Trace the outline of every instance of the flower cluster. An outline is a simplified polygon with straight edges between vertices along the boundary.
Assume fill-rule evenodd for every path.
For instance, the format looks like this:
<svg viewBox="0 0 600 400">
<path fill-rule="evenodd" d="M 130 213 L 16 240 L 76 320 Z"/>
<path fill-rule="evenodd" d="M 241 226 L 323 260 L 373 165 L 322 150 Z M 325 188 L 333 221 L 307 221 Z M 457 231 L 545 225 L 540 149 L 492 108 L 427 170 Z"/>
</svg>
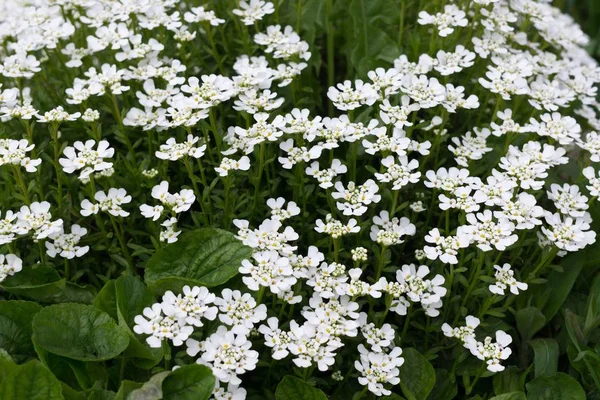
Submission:
<svg viewBox="0 0 600 400">
<path fill-rule="evenodd" d="M 275 360 L 304 379 L 334 393 L 344 385 L 380 396 L 396 395 L 409 347 L 429 350 L 428 358 L 461 365 L 468 350 L 484 370 L 502 372 L 511 353 L 511 330 L 504 315 L 530 301 L 514 302 L 516 296 L 530 296 L 556 259 L 596 243 L 593 216 L 600 193 L 600 104 L 597 100 L 600 66 L 582 49 L 591 42 L 574 21 L 545 0 L 418 1 L 420 8 L 402 5 L 395 29 L 381 29 L 372 23 L 389 24 L 395 16 L 372 19 L 373 10 L 389 11 L 387 2 L 372 2 L 364 11 L 326 1 L 314 10 L 301 1 L 238 0 L 226 2 L 75 0 L 0 3 L 0 40 L 4 46 L 0 58 L 0 119 L 7 128 L 0 131 L 0 175 L 6 196 L 0 198 L 0 282 L 38 264 L 55 269 L 60 281 L 99 286 L 126 267 L 127 274 L 149 277 L 153 258 L 195 240 L 197 228 L 241 242 L 244 256 L 221 261 L 239 275 L 216 289 L 184 286 L 181 293 L 168 292 L 134 319 L 133 331 L 171 357 L 172 347 L 186 346 L 175 358 L 178 365 L 193 362 L 209 366 L 217 380 L 213 398 L 243 400 L 263 365 L 269 365 L 268 386 Z M 502 326 L 491 335 L 478 342 L 475 330 Z M 466 365 L 462 383 L 472 381 Z M 460 320 L 467 315 L 465 326 L 452 327 Z M 342 17 L 353 18 L 348 31 Z M 414 31 L 407 46 L 406 27 Z M 468 396 L 480 375 L 465 390 Z"/>
</svg>

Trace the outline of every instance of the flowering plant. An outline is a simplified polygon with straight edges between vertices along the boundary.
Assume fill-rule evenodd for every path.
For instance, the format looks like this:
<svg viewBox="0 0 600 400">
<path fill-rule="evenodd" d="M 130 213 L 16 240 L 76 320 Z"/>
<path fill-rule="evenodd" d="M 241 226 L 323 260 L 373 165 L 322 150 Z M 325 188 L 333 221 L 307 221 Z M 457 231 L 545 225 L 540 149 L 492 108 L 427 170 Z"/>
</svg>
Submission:
<svg viewBox="0 0 600 400">
<path fill-rule="evenodd" d="M 591 41 L 572 18 L 546 0 L 232 0 L 216 2 L 160 0 L 20 0 L 0 3 L 0 85 L 0 183 L 0 399 L 93 399 L 365 399 L 377 397 L 415 399 L 580 399 L 600 397 L 600 281 L 597 246 L 600 144 L 599 64 L 583 49 Z"/>
</svg>

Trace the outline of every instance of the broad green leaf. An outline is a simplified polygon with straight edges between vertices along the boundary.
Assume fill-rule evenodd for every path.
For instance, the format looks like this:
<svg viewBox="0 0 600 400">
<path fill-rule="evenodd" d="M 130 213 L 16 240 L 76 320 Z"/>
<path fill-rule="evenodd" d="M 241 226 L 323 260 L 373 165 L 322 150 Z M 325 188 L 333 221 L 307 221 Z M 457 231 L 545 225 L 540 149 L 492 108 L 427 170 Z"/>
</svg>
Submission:
<svg viewBox="0 0 600 400">
<path fill-rule="evenodd" d="M 94 299 L 92 303 L 93 306 L 105 312 L 110 315 L 113 319 L 118 320 L 117 309 L 116 295 L 115 280 L 109 280 L 102 288 L 98 293 Z"/>
<path fill-rule="evenodd" d="M 60 383 L 48 369 L 38 361 L 34 360 L 16 368 L 6 377 L 0 385 L 0 399 L 29 400 L 64 400 Z"/>
<path fill-rule="evenodd" d="M 48 306 L 41 311 L 34 317 L 33 324 L 34 339 L 39 346 L 52 353 L 77 360 L 86 361 L 101 361 L 115 357 L 127 348 L 129 341 L 129 337 L 126 329 L 120 326 L 106 313 L 91 306 L 71 303 Z"/>
<path fill-rule="evenodd" d="M 275 400 L 327 400 L 327 397 L 324 392 L 310 385 L 304 381 L 296 377 L 290 375 L 286 375 L 277 386 L 275 393 Z"/>
<path fill-rule="evenodd" d="M 141 387 L 142 387 L 142 383 L 126 380 L 122 380 L 121 384 L 117 393 L 116 392 L 115 400 L 124 400 L 128 399 L 128 395 L 133 391 Z"/>
<path fill-rule="evenodd" d="M 516 323 L 517 329 L 521 335 L 524 341 L 527 341 L 533 337 L 537 331 L 538 331 L 544 326 L 546 322 L 546 318 L 541 312 L 541 311 L 534 307 L 528 307 L 517 311 L 516 316 Z"/>
<path fill-rule="evenodd" d="M 586 308 L 586 313 L 584 327 L 584 332 L 587 333 L 596 328 L 600 323 L 600 274 L 594 280 L 589 290 L 588 300 Z"/>
<path fill-rule="evenodd" d="M 578 371 L 582 376 L 582 381 L 585 385 L 588 381 L 590 385 L 596 385 L 596 382 L 600 382 L 600 354 L 593 350 L 581 344 L 578 349 L 574 345 L 570 344 L 567 347 L 567 353 L 571 367 Z"/>
<path fill-rule="evenodd" d="M 497 395 L 514 392 L 523 391 L 524 387 L 520 377 L 520 372 L 515 366 L 510 366 L 503 371 L 495 374 L 493 378 L 493 382 L 494 392 Z"/>
<path fill-rule="evenodd" d="M 87 400 L 85 394 L 74 389 L 65 383 L 64 382 L 60 382 L 61 384 L 62 394 L 65 400 Z"/>
<path fill-rule="evenodd" d="M 143 309 L 153 304 L 155 300 L 154 296 L 146 286 L 139 278 L 131 276 L 121 276 L 115 282 L 116 296 L 118 311 L 126 325 L 131 328 L 135 325 L 134 320 L 135 316 L 142 314 Z"/>
<path fill-rule="evenodd" d="M 87 400 L 114 400 L 115 398 L 115 393 L 111 391 L 106 390 L 99 388 L 93 388 L 86 392 L 87 394 Z"/>
<path fill-rule="evenodd" d="M 596 265 L 600 259 L 600 246 L 589 246 L 584 249 L 575 253 L 570 254 L 560 261 L 560 265 L 563 266 L 564 271 L 560 272 L 552 270 L 544 277 L 548 280 L 545 284 L 531 286 L 523 298 L 523 302 L 531 300 L 531 304 L 540 309 L 549 322 L 560 309 L 561 309 L 581 271 L 585 265 Z"/>
<path fill-rule="evenodd" d="M 404 349 L 402 356 L 405 362 L 400 367 L 400 385 L 405 396 L 409 399 L 424 400 L 432 390 L 436 381 L 436 376 L 434 368 L 426 358 L 413 348 Z"/>
<path fill-rule="evenodd" d="M 172 372 L 163 380 L 162 385 L 163 400 L 209 400 L 215 387 L 215 378 L 212 373 L 211 369 L 205 366 L 196 364 L 192 364 L 177 369 Z"/>
<path fill-rule="evenodd" d="M 38 265 L 34 266 L 24 266 L 20 272 L 2 282 L 2 288 L 11 293 L 29 298 L 35 300 L 43 302 L 49 302 L 63 291 L 65 287 L 66 279 L 61 279 L 55 269 L 44 265 Z"/>
<path fill-rule="evenodd" d="M 232 233 L 220 229 L 204 228 L 182 234 L 177 242 L 167 246 L 154 254 L 148 262 L 145 271 L 145 281 L 153 291 L 161 293 L 167 290 L 180 291 L 184 285 L 191 285 L 213 287 L 224 283 L 237 274 L 243 260 L 251 257 L 251 249 L 240 242 Z"/>
<path fill-rule="evenodd" d="M 451 376 L 447 370 L 437 369 L 435 370 L 436 378 L 435 384 L 433 390 L 429 393 L 428 400 L 450 400 L 454 398 L 457 394 L 458 390 L 458 386 L 456 380 Z"/>
<path fill-rule="evenodd" d="M 34 315 L 43 308 L 34 302 L 13 300 L 15 301 L 4 301 L 0 302 L 0 347 L 6 351 L 17 361 L 22 360 L 31 355 L 35 355 L 35 351 L 31 340 L 32 330 L 32 322 Z"/>
<path fill-rule="evenodd" d="M 490 399 L 491 400 L 527 400 L 527 398 L 524 392 L 510 392 L 512 393 L 507 393 L 495 396 Z"/>
<path fill-rule="evenodd" d="M 60 277 L 54 268 L 42 265 L 37 265 L 33 266 L 26 266 L 18 273 L 2 282 L 2 288 L 11 293 L 44 303 L 55 303 L 74 302 L 86 304 L 91 304 L 95 295 L 95 289 L 91 286 L 80 286 L 72 282 L 68 282 Z"/>
<path fill-rule="evenodd" d="M 129 345 L 124 354 L 125 357 L 136 358 L 136 365 L 148 369 L 156 365 L 162 359 L 162 353 L 161 349 L 153 349 L 138 340 L 132 329 L 135 316 L 141 314 L 144 308 L 151 305 L 156 300 L 149 290 L 139 278 L 130 276 L 122 276 L 115 280 L 108 281 L 99 293 L 94 301 L 94 306 L 106 312 L 122 326 L 126 328 L 130 337 Z"/>
<path fill-rule="evenodd" d="M 162 400 L 162 383 L 165 378 L 169 375 L 170 371 L 165 371 L 159 373 L 152 376 L 148 382 L 144 383 L 141 387 L 130 392 L 126 400 Z"/>
<path fill-rule="evenodd" d="M 17 368 L 17 364 L 13 361 L 10 355 L 4 350 L 0 348 L 0 383 L 12 372 L 13 368 Z"/>
<path fill-rule="evenodd" d="M 559 353 L 559 346 L 555 339 L 537 339 L 529 342 L 534 351 L 534 365 L 535 377 L 542 375 L 552 375 L 556 373 L 557 369 Z"/>
<path fill-rule="evenodd" d="M 586 400 L 586 395 L 583 389 L 575 379 L 564 373 L 557 373 L 551 376 L 541 376 L 526 384 L 527 392 L 527 400 Z"/>
</svg>

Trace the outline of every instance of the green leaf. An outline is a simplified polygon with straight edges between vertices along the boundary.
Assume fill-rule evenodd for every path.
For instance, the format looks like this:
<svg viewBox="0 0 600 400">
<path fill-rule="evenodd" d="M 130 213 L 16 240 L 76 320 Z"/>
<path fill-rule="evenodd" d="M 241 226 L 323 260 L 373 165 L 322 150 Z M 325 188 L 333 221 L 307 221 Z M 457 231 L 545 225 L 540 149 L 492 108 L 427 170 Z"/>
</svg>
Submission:
<svg viewBox="0 0 600 400">
<path fill-rule="evenodd" d="M 4 380 L 11 372 L 13 368 L 17 368 L 17 366 L 8 353 L 4 350 L 0 348 L 0 383 L 4 381 Z"/>
<path fill-rule="evenodd" d="M 575 379 L 564 373 L 557 373 L 551 376 L 541 376 L 526 384 L 527 390 L 527 400 L 586 400 L 586 395 L 583 389 Z"/>
<path fill-rule="evenodd" d="M 86 304 L 91 304 L 95 295 L 95 289 L 91 286 L 80 286 L 72 282 L 68 282 L 60 277 L 54 268 L 42 265 L 36 265 L 32 266 L 26 266 L 18 273 L 2 282 L 2 288 L 11 293 L 44 303 L 53 303 L 76 302 Z"/>
<path fill-rule="evenodd" d="M 145 281 L 153 291 L 161 293 L 167 290 L 180 291 L 184 285 L 191 285 L 213 287 L 224 283 L 237 274 L 243 260 L 251 257 L 251 249 L 240 242 L 232 233 L 220 229 L 204 228 L 182 234 L 178 241 L 156 252 L 149 260 L 145 272 Z"/>
<path fill-rule="evenodd" d="M 127 326 L 131 328 L 135 325 L 134 320 L 135 316 L 142 314 L 143 309 L 154 303 L 155 299 L 151 292 L 139 278 L 131 276 L 121 276 L 115 282 L 116 296 L 118 313 Z"/>
<path fill-rule="evenodd" d="M 400 385 L 405 396 L 410 400 L 414 399 L 419 400 L 425 400 L 433 388 L 436 381 L 436 376 L 434 368 L 426 358 L 413 348 L 408 348 L 403 351 L 404 364 L 400 368 L 400 373 L 399 375 L 401 380 Z"/>
<path fill-rule="evenodd" d="M 129 336 L 126 329 L 118 325 L 108 314 L 93 307 L 80 304 L 68 303 L 49 306 L 43 309 L 34 317 L 33 324 L 34 339 L 39 346 L 52 353 L 72 359 L 84 361 L 101 361 L 115 357 L 127 348 L 129 341 Z"/>
<path fill-rule="evenodd" d="M 320 390 L 310 385 L 304 381 L 296 377 L 290 375 L 286 375 L 277 386 L 275 393 L 275 400 L 327 400 L 327 396 Z"/>
<path fill-rule="evenodd" d="M 13 300 L 15 301 L 4 301 L 0 302 L 0 347 L 6 351 L 17 361 L 22 360 L 31 355 L 35 355 L 35 351 L 31 340 L 32 330 L 32 320 L 35 314 L 43 308 L 34 302 Z"/>
<path fill-rule="evenodd" d="M 597 327 L 600 323 L 600 274 L 594 280 L 589 290 L 589 294 L 586 309 L 586 316 L 584 326 L 584 330 L 587 334 L 593 329 Z"/>
<path fill-rule="evenodd" d="M 527 341 L 533 337 L 535 333 L 539 331 L 546 323 L 546 319 L 539 309 L 532 307 L 528 307 L 517 311 L 516 316 L 516 323 L 517 329 L 521 335 L 524 341 Z"/>
<path fill-rule="evenodd" d="M 54 268 L 42 265 L 24 266 L 20 272 L 2 282 L 2 288 L 11 293 L 43 302 L 48 302 L 55 297 L 59 295 L 64 290 L 66 279 L 61 279 Z"/>
<path fill-rule="evenodd" d="M 124 354 L 127 357 L 136 358 L 135 364 L 143 368 L 149 369 L 156 365 L 162 358 L 162 350 L 150 348 L 139 340 L 131 329 L 134 325 L 134 320 L 135 316 L 141 314 L 144 308 L 150 305 L 154 302 L 155 298 L 149 290 L 139 278 L 130 276 L 123 276 L 115 280 L 108 281 L 99 293 L 94 301 L 94 306 L 106 312 L 122 326 L 126 328 L 130 337 L 129 345 Z"/>
<path fill-rule="evenodd" d="M 552 375 L 556 373 L 557 369 L 559 353 L 559 346 L 555 339 L 537 339 L 529 342 L 534 351 L 534 365 L 535 377 L 543 375 Z"/>
<path fill-rule="evenodd" d="M 111 391 L 106 390 L 99 388 L 93 388 L 88 391 L 87 392 L 87 400 L 114 400 L 115 398 L 115 393 Z"/>
<path fill-rule="evenodd" d="M 492 397 L 490 400 L 527 400 L 527 398 L 524 392 L 510 392 L 512 393 L 507 393 Z"/>
<path fill-rule="evenodd" d="M 428 400 L 450 400 L 455 398 L 457 394 L 458 390 L 458 386 L 455 378 L 449 374 L 448 370 L 438 369 L 435 370 L 436 377 L 435 384 L 433 390 L 429 393 Z"/>
<path fill-rule="evenodd" d="M 165 371 L 159 373 L 152 376 L 148 382 L 144 383 L 141 387 L 130 392 L 126 400 L 162 400 L 162 383 L 165 378 L 169 375 L 170 371 Z"/>
<path fill-rule="evenodd" d="M 105 312 L 111 316 L 114 320 L 118 321 L 117 308 L 116 295 L 115 280 L 109 280 L 102 288 L 98 293 L 94 299 L 92 303 L 93 306 Z"/>
<path fill-rule="evenodd" d="M 177 369 L 170 373 L 162 382 L 162 391 L 164 400 L 208 400 L 212 394 L 216 383 L 215 378 L 212 373 L 211 369 L 205 366 L 196 364 L 192 364 Z"/>
<path fill-rule="evenodd" d="M 497 395 L 519 391 L 523 391 L 524 387 L 520 377 L 520 371 L 515 366 L 510 366 L 503 371 L 494 375 L 493 380 L 494 393 Z"/>
<path fill-rule="evenodd" d="M 48 369 L 38 361 L 35 360 L 14 369 L 4 380 L 0 385 L 0 399 L 29 400 L 64 400 L 60 383 Z"/>
<path fill-rule="evenodd" d="M 535 306 L 540 309 L 545 316 L 547 321 L 551 320 L 557 312 L 561 309 L 581 271 L 585 265 L 596 265 L 600 259 L 600 246 L 589 246 L 584 249 L 575 253 L 570 254 L 560 261 L 561 266 L 563 266 L 564 272 L 559 272 L 552 269 L 546 276 L 547 282 L 542 285 L 531 286 L 523 298 L 523 302 L 531 300 L 531 305 Z"/>
<path fill-rule="evenodd" d="M 115 400 L 126 400 L 131 392 L 141 387 L 142 387 L 142 383 L 126 380 L 122 380 L 121 384 L 117 393 L 116 392 Z"/>
</svg>

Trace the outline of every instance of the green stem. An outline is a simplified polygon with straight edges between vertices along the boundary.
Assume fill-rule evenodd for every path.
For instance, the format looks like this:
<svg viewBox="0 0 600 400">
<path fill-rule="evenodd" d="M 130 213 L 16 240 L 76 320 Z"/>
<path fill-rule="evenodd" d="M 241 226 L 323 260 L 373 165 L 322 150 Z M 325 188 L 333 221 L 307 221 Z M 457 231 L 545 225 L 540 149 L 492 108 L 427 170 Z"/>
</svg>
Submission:
<svg viewBox="0 0 600 400">
<path fill-rule="evenodd" d="M 386 247 L 382 243 L 381 247 L 381 251 L 379 256 L 378 263 L 375 280 L 378 281 L 382 274 L 384 266 L 385 266 L 385 253 Z"/>
<path fill-rule="evenodd" d="M 193 189 L 197 200 L 200 204 L 201 210 L 203 215 L 204 223 L 208 226 L 208 220 L 207 213 L 204 206 L 204 200 L 202 194 L 199 189 L 196 181 L 197 179 L 193 171 L 193 169 L 188 156 L 184 156 L 184 162 L 185 166 L 188 173 L 188 176 L 192 182 Z"/>
<path fill-rule="evenodd" d="M 15 179 L 17 185 L 21 191 L 24 198 L 28 206 L 32 203 L 31 202 L 29 195 L 28 189 L 24 181 L 20 170 L 20 166 L 14 166 L 13 170 Z"/>
<path fill-rule="evenodd" d="M 134 274 L 134 269 L 133 262 L 128 249 L 127 244 L 121 231 L 119 224 L 113 216 L 109 215 L 112 224 L 116 235 L 120 244 L 121 248 L 128 263 L 127 274 L 133 276 Z"/>
<path fill-rule="evenodd" d="M 58 139 L 58 125 L 52 123 L 51 127 L 53 143 L 54 155 L 54 165 L 56 174 L 57 184 L 57 200 L 59 209 L 62 209 L 63 196 L 62 187 L 61 173 L 61 169 L 59 161 L 60 151 L 60 147 Z"/>
<path fill-rule="evenodd" d="M 526 281 L 530 281 L 535 278 L 540 271 L 549 263 L 553 260 L 557 253 L 558 253 L 559 249 L 558 247 L 553 247 L 548 254 L 544 257 L 542 259 L 534 269 L 531 273 L 532 278 Z"/>
<path fill-rule="evenodd" d="M 329 87 L 334 86 L 335 82 L 334 79 L 335 68 L 334 61 L 334 53 L 336 49 L 334 47 L 334 29 L 332 21 L 332 0 L 325 0 L 325 4 L 327 25 L 326 29 L 327 37 L 327 83 Z M 328 101 L 328 112 L 329 116 L 333 116 L 334 112 L 333 103 Z"/>
</svg>

